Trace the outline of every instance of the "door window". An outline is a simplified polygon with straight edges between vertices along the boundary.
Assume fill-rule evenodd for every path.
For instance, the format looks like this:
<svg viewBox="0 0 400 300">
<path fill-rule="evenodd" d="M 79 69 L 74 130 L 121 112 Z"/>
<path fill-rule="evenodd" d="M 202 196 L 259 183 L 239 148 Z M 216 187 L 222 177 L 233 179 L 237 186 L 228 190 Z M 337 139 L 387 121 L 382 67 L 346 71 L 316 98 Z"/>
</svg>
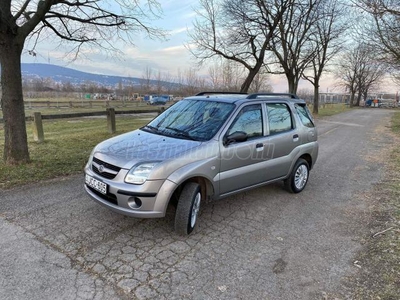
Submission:
<svg viewBox="0 0 400 300">
<path fill-rule="evenodd" d="M 269 127 L 270 135 L 272 135 L 284 132 L 289 131 L 293 128 L 293 124 L 291 114 L 289 108 L 286 104 L 276 103 L 270 103 L 272 104 L 267 104 L 268 118 Z"/>
<path fill-rule="evenodd" d="M 230 128 L 227 133 L 228 136 L 233 133 L 238 131 L 245 132 L 249 139 L 255 138 L 263 136 L 263 126 L 262 111 L 261 104 L 256 104 L 252 105 L 249 105 L 243 108 L 236 117 Z"/>
</svg>

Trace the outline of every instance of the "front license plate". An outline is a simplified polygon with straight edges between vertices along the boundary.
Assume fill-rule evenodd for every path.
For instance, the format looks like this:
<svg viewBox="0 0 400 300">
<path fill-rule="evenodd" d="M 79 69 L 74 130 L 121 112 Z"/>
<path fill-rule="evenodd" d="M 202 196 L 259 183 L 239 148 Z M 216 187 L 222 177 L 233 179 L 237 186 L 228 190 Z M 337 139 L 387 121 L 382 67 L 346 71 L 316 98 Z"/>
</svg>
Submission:
<svg viewBox="0 0 400 300">
<path fill-rule="evenodd" d="M 107 184 L 104 183 L 96 179 L 91 176 L 86 174 L 85 177 L 85 181 L 87 185 L 98 191 L 103 194 L 106 194 L 107 192 Z"/>
</svg>

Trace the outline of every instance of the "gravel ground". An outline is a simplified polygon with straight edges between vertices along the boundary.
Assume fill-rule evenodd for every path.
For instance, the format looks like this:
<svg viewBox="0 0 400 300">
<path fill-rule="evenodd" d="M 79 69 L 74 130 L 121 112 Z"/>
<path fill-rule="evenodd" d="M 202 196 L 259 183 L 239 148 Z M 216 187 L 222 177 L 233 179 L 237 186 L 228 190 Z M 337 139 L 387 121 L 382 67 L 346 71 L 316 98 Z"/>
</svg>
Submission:
<svg viewBox="0 0 400 300">
<path fill-rule="evenodd" d="M 392 145 L 391 136 L 376 130 L 387 125 L 392 112 L 384 109 L 359 109 L 318 120 L 320 153 L 317 163 L 311 173 L 308 185 L 302 193 L 294 195 L 284 191 L 281 182 L 260 188 L 215 202 L 203 205 L 198 226 L 190 237 L 179 237 L 173 231 L 173 210 L 163 219 L 133 219 L 113 213 L 90 200 L 83 190 L 83 176 L 75 176 L 0 192 L 0 293 L 2 299 L 286 299 L 322 299 L 341 292 L 343 278 L 357 275 L 360 269 L 355 262 L 371 217 L 371 194 L 374 184 L 383 179 L 381 150 Z"/>
</svg>

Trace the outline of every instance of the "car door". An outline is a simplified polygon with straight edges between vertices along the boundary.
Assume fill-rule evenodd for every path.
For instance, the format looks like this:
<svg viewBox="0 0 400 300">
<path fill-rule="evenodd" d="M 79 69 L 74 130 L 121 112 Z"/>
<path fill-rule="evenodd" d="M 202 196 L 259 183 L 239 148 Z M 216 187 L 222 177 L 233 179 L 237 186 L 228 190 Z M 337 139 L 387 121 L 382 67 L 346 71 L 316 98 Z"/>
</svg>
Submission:
<svg viewBox="0 0 400 300">
<path fill-rule="evenodd" d="M 267 161 L 269 149 L 265 146 L 268 138 L 265 135 L 266 128 L 264 120 L 265 108 L 261 103 L 246 105 L 240 109 L 221 140 L 220 155 L 221 160 L 220 167 L 220 194 L 222 195 L 261 183 L 266 180 L 266 175 L 263 164 Z M 236 132 L 243 132 L 247 134 L 247 140 L 239 142 L 225 141 L 228 136 Z"/>
<path fill-rule="evenodd" d="M 295 119 L 288 103 L 276 103 L 271 102 L 266 103 L 267 113 L 267 128 L 268 142 L 273 149 L 270 150 L 271 156 L 266 171 L 266 178 L 268 181 L 286 176 L 289 172 L 293 161 L 293 152 L 297 146 L 301 145 L 300 134 L 295 122 Z"/>
</svg>

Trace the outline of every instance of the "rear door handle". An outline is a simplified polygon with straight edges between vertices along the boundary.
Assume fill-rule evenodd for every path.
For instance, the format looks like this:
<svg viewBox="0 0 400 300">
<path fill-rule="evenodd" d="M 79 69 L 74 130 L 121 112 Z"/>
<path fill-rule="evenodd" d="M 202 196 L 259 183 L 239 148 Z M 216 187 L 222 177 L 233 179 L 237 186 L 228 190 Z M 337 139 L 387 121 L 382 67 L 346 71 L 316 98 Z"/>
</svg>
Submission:
<svg viewBox="0 0 400 300">
<path fill-rule="evenodd" d="M 298 134 L 294 134 L 293 137 L 293 141 L 295 142 L 299 141 L 299 135 Z"/>
</svg>

